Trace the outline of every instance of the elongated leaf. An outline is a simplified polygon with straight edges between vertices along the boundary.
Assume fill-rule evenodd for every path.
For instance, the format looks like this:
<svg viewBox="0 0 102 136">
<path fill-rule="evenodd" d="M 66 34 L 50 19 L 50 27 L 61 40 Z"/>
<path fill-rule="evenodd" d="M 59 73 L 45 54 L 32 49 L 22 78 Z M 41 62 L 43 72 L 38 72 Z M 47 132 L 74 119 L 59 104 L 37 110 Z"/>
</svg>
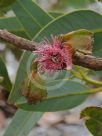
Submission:
<svg viewBox="0 0 102 136">
<path fill-rule="evenodd" d="M 93 55 L 97 57 L 102 57 L 102 30 L 100 31 L 96 33 L 95 32 L 94 39 L 93 51 Z M 101 79 L 102 75 L 102 71 L 92 71 L 92 72 L 95 76 L 99 76 Z"/>
<path fill-rule="evenodd" d="M 85 109 L 84 109 L 81 114 L 81 118 L 84 118 L 85 116 L 85 123 L 90 132 L 94 135 L 92 136 L 102 136 L 102 108 L 98 107 L 89 107 Z"/>
<path fill-rule="evenodd" d="M 7 29 L 7 30 L 12 32 L 15 31 L 22 30 L 20 31 L 24 30 L 21 25 L 18 21 L 16 17 L 1 17 L 0 20 L 0 29 Z"/>
<path fill-rule="evenodd" d="M 37 41 L 42 41 L 40 40 L 44 37 L 47 37 L 49 40 L 51 34 L 55 35 L 64 34 L 70 32 L 74 30 L 82 29 L 93 30 L 93 31 L 98 29 L 102 29 L 102 15 L 99 14 L 93 11 L 87 10 L 78 10 L 80 11 L 76 11 L 63 16 L 59 18 L 54 21 L 51 22 L 53 23 L 50 23 L 35 36 L 37 37 L 35 37 Z"/>
<path fill-rule="evenodd" d="M 14 118 L 11 124 L 4 135 L 5 136 L 13 136 L 15 135 L 15 131 L 17 127 L 18 129 L 18 125 L 22 123 L 22 121 L 25 125 L 26 126 L 21 125 L 17 131 L 17 132 L 16 136 L 20 136 L 20 135 L 22 136 L 23 132 L 26 136 L 28 134 L 30 130 L 43 113 L 38 113 L 38 112 L 36 113 L 32 112 L 32 115 L 30 114 L 31 112 L 28 112 L 24 113 L 24 111 L 20 110 L 20 113 L 16 113 L 21 115 L 18 116 L 18 115 L 14 117 Z M 19 68 L 17 74 L 15 83 L 9 98 L 10 102 L 14 103 L 19 97 L 20 95 L 21 97 L 21 92 L 20 90 L 22 82 L 25 78 L 27 74 L 27 64 L 32 61 L 31 60 L 30 57 L 32 58 L 32 56 L 30 52 L 25 52 L 22 56 Z M 29 18 L 29 10 L 24 7 L 24 4 L 28 1 L 26 0 L 22 4 L 20 3 L 21 5 L 20 6 L 18 2 L 18 5 L 15 5 L 16 9 L 18 6 L 17 12 L 14 8 L 15 13 L 17 16 L 22 25 L 26 31 L 27 36 L 31 39 L 32 36 L 35 36 L 31 34 L 34 33 L 34 35 L 36 31 L 36 34 L 39 30 L 39 29 L 35 27 L 35 29 L 33 29 L 32 25 L 35 25 L 33 24 L 31 25 Z M 37 6 L 38 11 L 40 9 L 40 10 L 39 14 L 43 12 L 43 17 L 47 16 L 46 17 L 45 19 L 46 21 L 47 24 L 51 19 L 51 17 L 49 17 L 47 13 L 46 13 L 42 10 L 41 10 L 39 6 Z M 33 14 L 37 13 L 35 9 L 32 13 L 31 11 L 30 18 L 32 18 L 32 14 L 35 13 Z M 15 129 L 12 129 L 12 126 L 14 126 L 14 123 L 16 127 Z M 33 1 L 29 0 L 30 4 L 32 4 L 32 2 Z M 22 16 L 24 16 L 24 20 L 23 22 Z M 29 30 L 30 27 L 30 32 Z M 34 2 L 33 4 L 35 4 Z M 28 21 L 28 25 L 27 23 Z M 29 117 L 28 115 L 29 113 Z M 27 119 L 26 117 L 27 115 Z M 18 121 L 19 119 L 19 123 Z M 23 115 L 24 114 L 26 115 Z M 20 118 L 21 117 L 23 118 Z"/>
<path fill-rule="evenodd" d="M 64 110 L 72 108 L 78 105 L 84 101 L 86 99 L 87 95 L 86 93 L 86 95 L 84 94 L 82 95 L 83 92 L 88 89 L 87 87 L 76 82 L 64 80 L 65 81 L 61 80 L 58 80 L 60 81 L 53 81 L 49 83 L 47 83 L 47 85 L 48 97 L 44 100 L 41 101 L 41 102 L 34 104 L 29 105 L 26 101 L 18 101 L 17 106 L 18 104 L 18 107 L 25 109 L 23 110 L 38 111 L 53 111 Z"/>
<path fill-rule="evenodd" d="M 14 5 L 13 9 L 19 20 L 26 31 L 27 34 L 29 38 L 33 37 L 41 28 L 38 29 L 39 25 L 37 23 L 36 25 L 38 27 L 35 27 L 35 24 L 36 22 L 34 21 L 35 19 L 33 13 L 35 14 L 35 12 L 36 14 L 38 10 L 40 15 L 41 14 L 42 15 L 43 13 L 43 17 L 46 21 L 47 24 L 52 18 L 37 5 L 35 3 L 30 0 L 29 1 L 30 5 L 29 6 L 33 7 L 31 6 L 33 3 L 34 7 L 36 5 L 36 9 L 31 9 L 31 11 L 29 11 L 28 7 L 27 9 L 25 5 L 27 5 L 28 1 L 29 0 L 25 0 L 23 4 L 23 2 L 18 0 L 16 4 Z M 18 70 L 16 79 L 15 84 L 9 97 L 9 102 L 14 103 L 21 95 L 21 90 L 20 90 L 22 82 L 23 81 L 27 74 L 27 68 L 28 64 L 31 60 L 30 57 L 31 59 L 33 55 L 29 52 L 25 52 L 22 57 L 21 59 L 20 66 Z M 32 26 L 30 21 L 31 20 L 33 21 L 32 23 L 33 23 Z M 36 28 L 34 30 L 33 27 L 34 27 Z M 23 16 L 24 18 L 21 17 Z M 37 21 L 37 16 L 36 19 Z M 39 21 L 39 16 L 38 19 Z M 30 20 L 29 19 L 27 18 L 30 18 Z M 45 17 L 47 18 L 44 18 Z"/>
<path fill-rule="evenodd" d="M 18 110 L 14 117 L 12 123 L 11 121 L 11 125 L 7 128 L 5 135 L 4 133 L 4 136 L 26 136 L 29 132 L 39 119 L 41 117 L 42 113 L 40 112 L 35 113 L 33 112 L 29 112 L 21 110 Z"/>
<path fill-rule="evenodd" d="M 93 48 L 93 55 L 100 57 L 102 57 L 102 31 L 95 33 L 94 39 L 95 37 Z"/>
<path fill-rule="evenodd" d="M 33 38 L 36 33 L 45 25 L 50 21 L 52 20 L 52 17 L 48 16 L 48 14 L 43 11 L 38 5 L 31 0 L 27 1 L 29 0 L 17 0 L 17 1 L 12 8 L 20 22 L 21 22 L 23 26 L 26 31 L 27 35 L 28 33 L 29 38 Z"/>
<path fill-rule="evenodd" d="M 30 16 L 31 14 L 32 16 L 32 17 L 36 22 L 37 23 L 42 27 L 44 26 L 54 18 L 49 14 L 40 8 L 39 4 L 38 6 L 36 2 L 34 2 L 31 0 L 27 1 L 29 0 L 21 0 L 23 1 L 19 0 L 18 0 L 19 4 L 22 4 L 23 5 L 26 10 L 27 8 L 27 10 Z"/>
<path fill-rule="evenodd" d="M 64 0 L 60 0 L 60 4 L 64 4 L 62 5 L 65 6 L 66 8 L 66 6 L 70 8 L 71 7 L 76 8 L 80 8 L 78 9 L 82 8 L 80 9 L 87 7 L 88 5 L 96 2 L 95 0 L 82 0 L 84 1 L 80 0 L 76 0 L 78 1 L 72 0 L 67 0 L 69 1 Z"/>
<path fill-rule="evenodd" d="M 11 32 L 18 35 L 23 37 L 27 37 L 27 36 L 24 29 L 16 17 L 1 17 L 0 20 L 0 29 L 6 29 Z"/>
<path fill-rule="evenodd" d="M 0 76 L 2 76 L 4 78 L 1 84 L 2 86 L 3 84 L 3 86 L 7 91 L 11 91 L 12 84 L 8 75 L 8 74 L 5 64 L 1 58 L 0 56 Z"/>
</svg>

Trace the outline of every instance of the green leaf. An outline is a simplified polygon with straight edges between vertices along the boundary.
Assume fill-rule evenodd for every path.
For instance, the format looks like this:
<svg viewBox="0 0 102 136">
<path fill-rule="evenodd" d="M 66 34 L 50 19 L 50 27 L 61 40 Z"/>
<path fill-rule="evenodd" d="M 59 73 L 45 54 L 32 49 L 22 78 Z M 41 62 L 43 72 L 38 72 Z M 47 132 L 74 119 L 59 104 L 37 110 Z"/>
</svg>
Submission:
<svg viewBox="0 0 102 136">
<path fill-rule="evenodd" d="M 35 5 L 36 7 L 36 9 L 32 7 L 30 10 L 25 7 L 25 4 L 28 3 L 28 0 L 24 0 L 23 2 L 21 1 L 17 1 L 17 2 L 13 8 L 17 17 L 22 25 L 24 29 L 25 30 L 28 37 L 30 39 L 40 30 L 38 24 L 36 24 L 37 18 L 38 15 L 36 10 L 38 10 L 40 15 L 44 14 L 43 15 L 43 18 L 46 20 L 45 23 L 46 25 L 51 19 L 52 21 L 52 17 L 48 16 L 49 15 L 45 12 L 37 5 L 30 0 L 29 0 L 29 4 L 31 5 Z M 21 111 L 22 113 L 16 113 L 14 119 L 4 135 L 5 136 L 14 136 L 15 134 L 16 129 L 17 131 L 17 132 L 16 136 L 22 136 L 23 132 L 26 136 L 28 134 L 30 130 L 40 117 L 43 113 L 27 112 L 23 113 L 25 111 Z M 18 99 L 21 95 L 21 90 L 20 90 L 22 83 L 22 81 L 26 78 L 27 74 L 27 67 L 29 62 L 31 62 L 31 60 L 33 57 L 30 52 L 25 52 L 22 56 L 21 60 L 17 74 L 14 86 L 13 87 L 12 91 L 9 97 L 9 101 L 14 104 L 14 102 L 18 100 Z M 37 15 L 35 20 L 33 13 Z M 12 128 L 15 126 L 15 127 L 13 130 Z M 42 19 L 42 16 L 40 16 L 41 17 Z M 23 121 L 23 126 L 22 124 Z M 25 18 L 22 18 L 23 17 Z M 21 115 L 18 115 L 19 114 Z"/>
<path fill-rule="evenodd" d="M 19 22 L 16 17 L 0 17 L 0 29 L 7 29 L 9 31 L 14 32 L 19 30 L 23 30 L 21 24 Z"/>
<path fill-rule="evenodd" d="M 95 33 L 94 35 L 94 39 L 93 50 L 93 56 L 100 57 L 102 57 L 102 30 L 100 30 L 100 31 Z M 101 78 L 102 76 L 102 71 L 92 71 L 91 69 L 92 75 L 93 75 L 99 78 Z"/>
<path fill-rule="evenodd" d="M 0 76 L 4 78 L 1 84 L 6 90 L 10 92 L 11 90 L 12 84 L 9 77 L 5 64 L 0 56 Z"/>
<path fill-rule="evenodd" d="M 9 6 L 15 2 L 17 0 L 0 0 L 0 9 L 5 8 Z"/>
<path fill-rule="evenodd" d="M 32 128 L 36 123 L 38 121 L 42 114 L 41 112 L 33 113 L 35 112 L 29 112 L 21 110 L 18 110 L 13 118 L 12 122 L 11 123 L 8 127 L 5 134 L 2 136 L 22 136 L 27 135 Z"/>
<path fill-rule="evenodd" d="M 43 39 L 41 38 L 47 37 L 49 40 L 51 34 L 56 35 L 65 34 L 69 32 L 81 29 L 93 30 L 94 31 L 98 29 L 102 29 L 102 15 L 99 14 L 93 11 L 89 10 L 78 10 L 80 11 L 76 11 L 65 15 L 60 17 L 61 18 L 56 19 L 43 28 L 36 36 L 36 40 L 40 42 Z"/>
<path fill-rule="evenodd" d="M 16 4 L 15 4 L 13 8 L 15 13 L 22 25 L 26 31 L 27 34 L 30 39 L 36 34 L 37 34 L 37 33 L 41 28 L 38 29 L 39 26 L 40 25 L 36 24 L 39 20 L 40 17 L 40 21 L 42 17 L 42 16 L 38 16 L 38 20 L 36 15 L 36 21 L 35 23 L 34 19 L 35 20 L 34 16 L 39 10 L 39 14 L 41 15 L 43 14 L 43 19 L 47 20 L 46 21 L 47 24 L 52 18 L 44 11 L 35 3 L 30 0 L 29 1 L 29 5 L 30 3 L 29 8 L 31 5 L 32 9 L 29 9 L 25 6 L 27 6 L 28 0 L 25 0 L 24 3 L 22 1 L 18 0 Z M 10 103 L 14 103 L 21 95 L 21 86 L 24 79 L 26 78 L 27 74 L 27 67 L 30 62 L 31 64 L 31 62 L 33 55 L 32 56 L 31 52 L 25 52 L 22 56 L 21 60 L 17 74 L 14 86 L 11 93 L 9 97 L 9 101 Z M 32 24 L 32 26 L 30 21 L 30 20 L 31 20 L 33 20 Z M 33 8 L 32 5 L 35 6 L 37 7 L 35 8 Z M 35 24 L 38 26 L 38 27 L 35 27 Z M 29 18 L 31 19 L 29 20 L 28 18 Z M 34 26 L 35 28 L 35 29 L 33 28 Z M 22 17 L 23 15 L 23 19 Z M 39 22 L 41 23 L 43 22 Z"/>
<path fill-rule="evenodd" d="M 4 135 L 5 136 L 14 136 L 16 133 L 16 136 L 18 136 L 27 135 L 29 132 L 39 119 L 43 113 L 36 112 L 38 113 L 33 112 L 29 112 L 21 110 L 18 110 L 18 111 L 14 117 L 11 123 L 7 129 Z M 27 70 L 26 68 L 28 63 L 25 62 L 29 62 L 29 58 L 31 54 L 30 52 L 27 52 L 23 54 L 21 60 L 19 68 L 17 74 L 15 83 L 12 89 L 12 91 L 9 97 L 10 97 L 12 101 L 14 101 L 11 103 L 14 104 L 13 102 L 15 102 L 15 100 L 19 98 L 21 95 L 21 90 L 20 90 L 22 82 L 26 77 L 27 75 L 26 70 Z M 31 56 L 30 60 L 31 59 L 35 56 Z M 23 58 L 23 62 L 22 60 Z"/>
<path fill-rule="evenodd" d="M 100 32 L 95 33 L 94 40 L 95 38 L 94 42 L 93 49 L 93 55 L 98 57 L 102 57 L 102 31 L 98 31 Z"/>
<path fill-rule="evenodd" d="M 76 0 L 78 1 L 72 0 L 67 0 L 69 1 L 64 0 L 60 0 L 60 4 L 63 4 L 64 6 L 77 8 L 81 8 L 81 9 L 86 7 L 90 4 L 96 2 L 95 0 L 82 0 L 84 1 L 80 0 Z"/>
<path fill-rule="evenodd" d="M 76 82 L 72 81 L 65 80 L 61 79 L 62 80 L 57 80 L 57 81 L 55 80 L 51 82 L 47 83 L 47 85 L 48 97 L 43 100 L 42 101 L 35 104 L 33 104 L 29 105 L 24 99 L 17 100 L 19 101 L 16 103 L 18 107 L 19 107 L 25 110 L 34 111 L 56 111 L 69 109 L 74 107 L 80 104 L 81 103 L 87 98 L 88 94 L 85 94 L 85 90 L 89 89 L 86 86 Z M 36 87 L 36 84 L 35 85 Z"/>
<path fill-rule="evenodd" d="M 12 105 L 15 101 L 16 100 L 21 96 L 21 89 L 20 91 L 22 83 L 25 78 L 26 78 L 27 74 L 26 71 L 27 73 L 26 69 L 27 71 L 26 66 L 27 68 L 27 63 L 29 60 L 30 54 L 31 56 L 30 52 L 27 52 L 23 54 L 21 58 L 21 60 L 18 71 L 17 72 L 15 83 L 9 96 L 9 99 L 11 103 L 12 101 Z M 22 60 L 23 58 L 23 62 Z"/>
<path fill-rule="evenodd" d="M 23 26 L 26 31 L 26 32 L 28 35 L 28 36 L 30 39 L 33 38 L 36 33 L 45 25 L 52 20 L 52 17 L 44 11 L 35 3 L 31 0 L 27 1 L 29 0 L 17 0 L 15 4 L 12 7 L 13 11 L 15 12 L 16 16 L 19 20 Z"/>
<path fill-rule="evenodd" d="M 1 17 L 0 20 L 0 29 L 6 29 L 11 32 L 18 35 L 23 37 L 27 37 L 27 36 L 24 29 L 16 17 Z"/>
<path fill-rule="evenodd" d="M 94 135 L 92 136 L 102 136 L 102 108 L 98 107 L 89 107 L 85 109 L 84 109 L 81 114 L 81 118 L 85 118 L 85 123 L 90 132 Z"/>
</svg>

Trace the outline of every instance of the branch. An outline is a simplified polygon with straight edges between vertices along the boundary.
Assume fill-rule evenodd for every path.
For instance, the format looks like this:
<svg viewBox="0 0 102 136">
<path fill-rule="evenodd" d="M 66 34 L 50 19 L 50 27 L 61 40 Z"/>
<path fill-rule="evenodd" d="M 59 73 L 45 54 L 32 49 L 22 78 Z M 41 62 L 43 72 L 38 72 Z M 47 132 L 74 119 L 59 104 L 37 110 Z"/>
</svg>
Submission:
<svg viewBox="0 0 102 136">
<path fill-rule="evenodd" d="M 98 71 L 101 71 L 102 69 L 102 58 L 97 58 L 93 56 L 89 55 L 85 55 L 79 52 L 76 52 L 73 57 L 73 62 L 76 66 L 77 65 L 87 68 Z"/>
<path fill-rule="evenodd" d="M 15 35 L 11 33 L 6 30 L 0 30 L 0 38 L 2 38 L 2 39 L 7 41 L 11 43 L 17 47 L 21 49 L 32 51 L 34 51 L 39 44 L 40 43 L 37 43 L 33 41 L 28 40 Z M 73 55 L 73 64 L 85 67 L 86 68 L 87 68 L 98 71 L 102 70 L 102 58 L 97 58 L 93 56 L 89 55 L 85 55 L 81 53 L 77 52 Z"/>
<path fill-rule="evenodd" d="M 0 30 L 0 38 L 4 39 L 2 40 L 6 40 L 6 41 L 11 43 L 17 47 L 21 49 L 32 51 L 34 51 L 36 46 L 39 45 L 39 44 L 33 41 L 28 40 L 15 35 L 11 33 L 6 30 Z"/>
</svg>

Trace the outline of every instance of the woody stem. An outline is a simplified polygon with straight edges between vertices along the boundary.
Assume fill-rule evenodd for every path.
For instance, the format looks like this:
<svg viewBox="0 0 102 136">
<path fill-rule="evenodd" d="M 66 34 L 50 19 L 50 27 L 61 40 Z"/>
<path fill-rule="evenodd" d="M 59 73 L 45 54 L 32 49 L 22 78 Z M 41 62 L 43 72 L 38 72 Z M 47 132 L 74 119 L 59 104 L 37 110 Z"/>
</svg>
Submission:
<svg viewBox="0 0 102 136">
<path fill-rule="evenodd" d="M 21 49 L 28 50 L 28 51 L 32 51 L 36 50 L 36 46 L 37 46 L 40 44 L 33 41 L 28 40 L 24 38 L 22 38 L 11 33 L 6 30 L 0 30 L 0 38 L 6 41 L 11 43 L 15 46 Z M 89 55 L 85 55 L 81 53 L 77 52 L 75 52 L 75 54 L 73 56 L 73 64 L 81 66 L 87 68 L 98 71 L 101 71 L 102 69 L 102 58 L 97 58 L 93 56 Z"/>
</svg>

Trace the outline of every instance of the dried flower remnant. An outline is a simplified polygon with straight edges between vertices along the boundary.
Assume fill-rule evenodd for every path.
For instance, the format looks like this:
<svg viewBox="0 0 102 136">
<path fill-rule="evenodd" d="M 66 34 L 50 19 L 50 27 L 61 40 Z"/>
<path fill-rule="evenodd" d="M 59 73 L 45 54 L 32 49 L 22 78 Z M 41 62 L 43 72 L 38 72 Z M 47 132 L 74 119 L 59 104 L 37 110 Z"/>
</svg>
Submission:
<svg viewBox="0 0 102 136">
<path fill-rule="evenodd" d="M 22 95 L 26 98 L 28 103 L 31 104 L 37 104 L 35 103 L 40 102 L 47 97 L 47 92 L 45 84 L 45 82 L 37 72 L 37 67 L 36 63 L 32 63 L 31 66 L 31 70 L 26 78 L 23 82 L 22 84 L 21 91 Z"/>
<path fill-rule="evenodd" d="M 81 29 L 79 30 L 70 32 L 66 34 L 61 34 L 60 37 L 61 38 L 63 43 L 65 44 L 65 43 L 69 45 L 69 44 L 73 47 L 74 51 L 77 51 L 87 55 L 92 55 L 93 41 L 94 41 L 93 34 L 92 32 L 85 29 Z"/>
<path fill-rule="evenodd" d="M 38 66 L 39 66 L 41 71 L 53 71 L 65 69 L 70 70 L 72 69 L 72 54 L 73 54 L 72 50 L 73 50 L 71 46 L 70 45 L 64 46 L 61 40 L 61 39 L 56 36 L 54 38 L 52 35 L 52 43 L 51 43 L 48 41 L 44 41 L 41 45 L 37 47 L 36 51 L 33 52 L 37 54 L 37 57 L 35 61 L 38 62 Z"/>
</svg>

